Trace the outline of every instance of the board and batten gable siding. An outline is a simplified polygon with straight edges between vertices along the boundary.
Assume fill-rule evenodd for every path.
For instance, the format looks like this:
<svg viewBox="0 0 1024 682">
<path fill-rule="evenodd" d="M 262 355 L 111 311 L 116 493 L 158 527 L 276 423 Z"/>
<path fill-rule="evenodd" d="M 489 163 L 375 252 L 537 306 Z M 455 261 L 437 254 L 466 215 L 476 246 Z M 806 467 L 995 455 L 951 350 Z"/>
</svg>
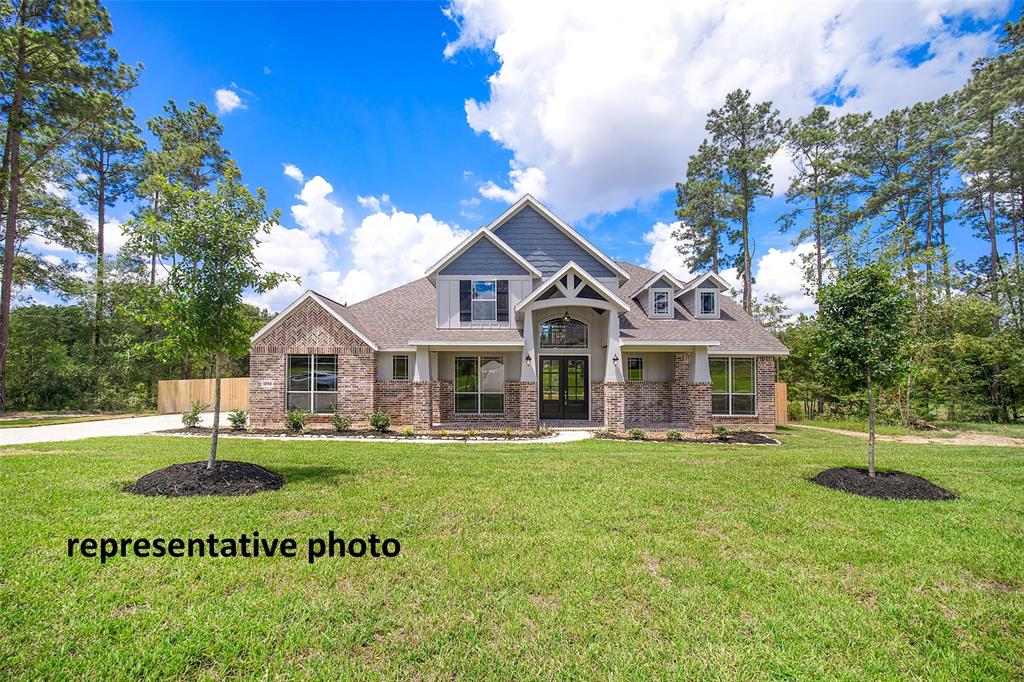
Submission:
<svg viewBox="0 0 1024 682">
<path fill-rule="evenodd" d="M 436 282 L 437 300 L 437 329 L 473 328 L 478 329 L 506 329 L 515 327 L 515 317 L 514 308 L 521 300 L 530 294 L 533 288 L 533 278 L 529 275 L 520 275 L 496 274 L 491 271 L 481 274 L 467 274 L 459 276 L 439 275 Z M 474 322 L 460 320 L 460 297 L 459 286 L 460 280 L 507 280 L 509 297 L 509 321 Z"/>
<path fill-rule="evenodd" d="M 549 277 L 560 269 L 569 261 L 573 261 L 595 278 L 616 277 L 612 272 L 586 250 L 530 206 L 526 206 L 493 231 L 496 235 L 540 271 L 545 277 Z"/>
<path fill-rule="evenodd" d="M 455 276 L 472 277 L 482 273 L 501 273 L 508 276 L 514 275 L 519 276 L 531 274 L 521 264 L 517 262 L 490 240 L 481 238 L 455 260 L 439 272 L 439 276 Z"/>
</svg>

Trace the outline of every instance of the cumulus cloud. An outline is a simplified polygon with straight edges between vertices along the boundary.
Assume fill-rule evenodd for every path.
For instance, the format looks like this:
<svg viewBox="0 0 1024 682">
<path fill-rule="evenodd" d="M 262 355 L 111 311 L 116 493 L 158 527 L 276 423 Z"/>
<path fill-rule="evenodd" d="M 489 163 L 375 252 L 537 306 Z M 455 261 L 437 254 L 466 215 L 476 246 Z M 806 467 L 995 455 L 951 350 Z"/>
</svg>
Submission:
<svg viewBox="0 0 1024 682">
<path fill-rule="evenodd" d="M 247 298 L 247 302 L 274 310 L 283 309 L 305 290 L 312 289 L 329 296 L 335 293 L 342 274 L 333 265 L 336 255 L 328 242 L 321 237 L 297 228 L 288 228 L 278 224 L 270 225 L 270 233 L 262 237 L 255 253 L 265 271 L 285 273 L 300 278 L 300 282 L 290 281 L 260 296 L 253 295 Z"/>
<path fill-rule="evenodd" d="M 228 88 L 220 88 L 215 91 L 215 101 L 217 113 L 222 114 L 228 114 L 237 109 L 245 109 L 246 107 L 240 96 L 235 90 Z"/>
<path fill-rule="evenodd" d="M 344 231 L 344 209 L 328 197 L 333 191 L 333 186 L 321 176 L 317 175 L 305 182 L 301 191 L 295 196 L 303 203 L 291 206 L 291 213 L 294 220 L 304 229 L 314 234 L 339 234 Z"/>
<path fill-rule="evenodd" d="M 791 315 L 814 312 L 816 308 L 814 299 L 806 294 L 803 288 L 804 277 L 803 260 L 814 252 L 813 243 L 801 243 L 791 249 L 770 248 L 766 253 L 755 260 L 753 270 L 754 278 L 753 295 L 761 298 L 773 293 L 781 297 Z M 656 271 L 665 270 L 684 282 L 698 275 L 685 264 L 685 257 L 676 250 L 677 241 L 672 236 L 672 232 L 680 226 L 679 222 L 669 223 L 657 222 L 643 236 L 644 242 L 650 246 L 644 263 L 645 267 Z M 719 273 L 730 285 L 732 289 L 738 292 L 742 290 L 742 283 L 737 268 L 728 268 Z"/>
<path fill-rule="evenodd" d="M 284 175 L 298 182 L 302 183 L 305 179 L 303 173 L 299 167 L 290 163 L 283 163 L 283 171 Z"/>
<path fill-rule="evenodd" d="M 685 161 L 703 139 L 706 113 L 735 88 L 749 88 L 755 100 L 772 99 L 786 118 L 805 114 L 819 101 L 842 101 L 840 112 L 870 110 L 878 114 L 953 90 L 965 83 L 974 59 L 995 49 L 992 32 L 974 30 L 972 21 L 1003 16 L 1009 7 L 1009 0 L 886 2 L 767 3 L 679 2 L 651 0 L 638 7 L 622 2 L 553 3 L 540 0 L 454 0 L 447 13 L 458 24 L 458 37 L 444 49 L 449 59 L 470 48 L 495 52 L 499 66 L 489 80 L 489 98 L 465 101 L 468 125 L 514 153 L 507 180 L 492 180 L 479 187 L 482 197 L 508 202 L 527 190 L 545 198 L 567 219 L 630 207 L 670 187 L 682 177 Z M 907 59 L 907 51 L 927 45 L 927 59 L 915 66 Z M 773 165 L 784 176 L 785 159 L 776 159 Z"/>
<path fill-rule="evenodd" d="M 390 206 L 391 202 L 389 194 L 383 194 L 379 197 L 373 196 L 357 196 L 357 202 L 364 208 L 373 212 L 379 212 Z"/>
</svg>

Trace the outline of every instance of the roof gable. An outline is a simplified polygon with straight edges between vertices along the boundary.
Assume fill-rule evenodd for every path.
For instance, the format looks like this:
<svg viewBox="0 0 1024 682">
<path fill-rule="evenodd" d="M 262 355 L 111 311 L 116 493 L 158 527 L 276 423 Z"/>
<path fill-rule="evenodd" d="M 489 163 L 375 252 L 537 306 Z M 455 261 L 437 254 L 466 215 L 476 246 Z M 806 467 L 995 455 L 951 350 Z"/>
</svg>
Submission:
<svg viewBox="0 0 1024 682">
<path fill-rule="evenodd" d="M 500 238 L 485 228 L 480 228 L 450 252 L 428 269 L 425 276 L 432 277 L 445 270 L 444 274 L 515 274 L 522 272 L 541 278 L 542 273 Z M 496 267 L 509 261 L 519 268 L 510 272 L 463 272 L 463 268 L 472 268 L 489 264 Z M 495 250 L 480 251 L 463 265 L 456 265 L 461 258 L 482 241 L 488 243 Z M 500 256 L 504 256 L 507 261 L 499 261 Z M 481 248 L 487 249 L 486 245 Z"/>
<path fill-rule="evenodd" d="M 297 309 L 307 301 L 313 301 L 324 309 L 343 326 L 365 343 L 373 350 L 377 351 L 378 347 L 360 327 L 354 319 L 354 315 L 343 306 L 311 290 L 307 290 L 280 313 L 273 318 L 257 332 L 252 337 L 249 343 L 253 344 L 287 318 L 289 314 Z"/>
<path fill-rule="evenodd" d="M 521 310 L 534 301 L 546 298 L 545 294 L 553 289 L 557 289 L 565 298 L 589 298 L 585 295 L 581 296 L 587 287 L 621 312 L 628 312 L 630 307 L 626 302 L 574 262 L 570 261 L 547 279 L 528 296 L 520 301 L 515 308 L 517 312 Z M 570 274 L 574 275 L 574 281 L 568 278 Z"/>
<path fill-rule="evenodd" d="M 521 262 L 513 258 L 504 250 L 500 248 L 490 239 L 479 239 L 436 274 L 441 275 L 510 275 L 517 274 L 530 275 L 534 274 Z"/>
</svg>

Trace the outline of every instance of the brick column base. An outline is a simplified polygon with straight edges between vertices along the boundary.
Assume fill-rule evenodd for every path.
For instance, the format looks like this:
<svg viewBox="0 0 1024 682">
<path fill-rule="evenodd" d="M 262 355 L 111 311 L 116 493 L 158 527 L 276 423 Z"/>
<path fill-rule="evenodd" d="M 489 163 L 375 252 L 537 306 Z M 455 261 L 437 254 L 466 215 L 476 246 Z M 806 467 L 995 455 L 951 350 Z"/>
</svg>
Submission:
<svg viewBox="0 0 1024 682">
<path fill-rule="evenodd" d="M 519 399 L 520 403 L 519 416 L 519 428 L 526 430 L 535 430 L 539 427 L 538 416 L 538 392 L 537 383 L 533 381 L 521 381 L 519 384 Z"/>
<path fill-rule="evenodd" d="M 412 405 L 409 412 L 411 417 L 411 427 L 418 429 L 430 429 L 432 425 L 432 383 L 428 381 L 417 381 L 412 383 Z"/>
<path fill-rule="evenodd" d="M 624 386 L 623 382 L 606 382 L 604 385 L 604 408 L 605 426 L 610 431 L 625 431 Z"/>
<path fill-rule="evenodd" d="M 690 428 L 695 432 L 702 433 L 710 432 L 712 428 L 711 383 L 689 383 L 687 413 Z"/>
</svg>

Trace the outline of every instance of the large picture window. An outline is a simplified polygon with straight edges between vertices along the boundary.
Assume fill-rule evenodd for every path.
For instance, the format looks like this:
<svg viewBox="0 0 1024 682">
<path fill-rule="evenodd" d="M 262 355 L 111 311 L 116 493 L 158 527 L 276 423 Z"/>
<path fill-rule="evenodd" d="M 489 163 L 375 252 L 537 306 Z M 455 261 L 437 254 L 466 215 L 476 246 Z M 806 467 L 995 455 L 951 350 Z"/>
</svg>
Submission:
<svg viewBox="0 0 1024 682">
<path fill-rule="evenodd" d="M 495 321 L 497 317 L 497 284 L 495 280 L 474 280 L 472 283 L 472 321 Z"/>
<path fill-rule="evenodd" d="M 556 319 L 542 323 L 539 327 L 539 337 L 538 342 L 540 348 L 588 348 L 588 328 L 586 324 L 574 319 Z"/>
<path fill-rule="evenodd" d="M 335 412 L 337 396 L 337 356 L 331 355 L 301 354 L 303 355 L 288 355 L 287 374 L 287 409 L 299 409 L 321 414 L 331 414 Z"/>
<path fill-rule="evenodd" d="M 455 414 L 502 414 L 504 410 L 504 365 L 502 357 L 480 356 L 460 356 L 455 358 Z"/>
<path fill-rule="evenodd" d="M 717 415 L 753 415 L 755 411 L 755 394 L 754 358 L 713 358 L 709 360 L 712 383 L 712 414 Z"/>
</svg>

